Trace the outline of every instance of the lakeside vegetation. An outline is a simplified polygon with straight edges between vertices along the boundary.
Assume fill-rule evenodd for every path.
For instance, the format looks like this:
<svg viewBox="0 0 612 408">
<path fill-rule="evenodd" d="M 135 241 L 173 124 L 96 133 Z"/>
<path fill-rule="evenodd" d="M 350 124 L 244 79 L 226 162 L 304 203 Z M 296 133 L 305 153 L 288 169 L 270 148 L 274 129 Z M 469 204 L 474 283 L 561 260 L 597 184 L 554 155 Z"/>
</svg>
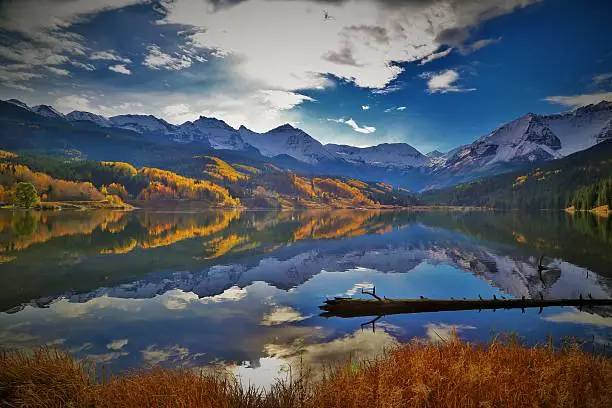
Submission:
<svg viewBox="0 0 612 408">
<path fill-rule="evenodd" d="M 143 368 L 96 380 L 96 367 L 86 361 L 77 361 L 66 352 L 45 348 L 29 353 L 13 351 L 0 354 L 0 397 L 8 407 L 44 407 L 147 407 L 282 408 L 399 407 L 494 406 L 515 407 L 603 407 L 612 405 L 612 358 L 581 351 L 579 344 L 568 344 L 557 351 L 549 346 L 526 347 L 511 338 L 504 341 L 494 341 L 487 346 L 468 343 L 453 337 L 437 344 L 416 340 L 387 352 L 380 358 L 370 361 L 352 361 L 315 373 L 306 366 L 267 390 L 247 386 L 222 369 L 203 371 L 191 369 Z"/>
</svg>

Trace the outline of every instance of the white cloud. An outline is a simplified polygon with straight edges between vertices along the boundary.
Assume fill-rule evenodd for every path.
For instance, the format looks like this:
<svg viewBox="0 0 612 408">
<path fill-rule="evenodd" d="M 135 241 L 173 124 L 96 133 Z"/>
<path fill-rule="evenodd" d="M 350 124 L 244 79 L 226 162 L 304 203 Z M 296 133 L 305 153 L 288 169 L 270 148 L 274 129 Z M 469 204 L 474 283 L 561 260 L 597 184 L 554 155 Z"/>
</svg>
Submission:
<svg viewBox="0 0 612 408">
<path fill-rule="evenodd" d="M 22 85 L 17 83 L 7 82 L 0 81 L 0 85 L 6 87 L 18 90 L 29 92 L 35 92 L 33 88 Z"/>
<path fill-rule="evenodd" d="M 389 113 L 393 111 L 403 111 L 407 108 L 404 106 L 400 106 L 398 107 L 393 107 L 385 109 L 384 113 Z"/>
<path fill-rule="evenodd" d="M 275 90 L 262 90 L 261 93 L 264 100 L 276 109 L 281 110 L 289 110 L 305 101 L 310 101 L 314 103 L 315 99 L 304 95 L 292 92 L 283 91 Z"/>
<path fill-rule="evenodd" d="M 428 323 L 425 327 L 426 331 L 426 335 L 429 342 L 434 343 L 446 342 L 452 339 L 454 333 L 458 335 L 460 331 L 471 329 L 475 329 L 477 327 L 465 325 L 450 325 L 442 323 Z"/>
<path fill-rule="evenodd" d="M 432 94 L 435 93 L 462 92 L 467 92 L 477 90 L 474 88 L 462 88 L 455 83 L 459 80 L 459 73 L 455 70 L 450 69 L 437 73 L 424 73 L 420 75 L 421 78 L 428 79 L 427 84 L 427 92 Z"/>
<path fill-rule="evenodd" d="M 51 66 L 44 67 L 51 72 L 56 75 L 62 76 L 66 76 L 70 75 L 70 72 L 68 70 L 55 67 Z"/>
<path fill-rule="evenodd" d="M 146 349 L 141 351 L 143 359 L 146 363 L 152 366 L 157 366 L 161 363 L 169 361 L 179 364 L 189 360 L 191 356 L 190 350 L 177 344 L 167 347 L 158 347 L 155 345 L 149 345 Z"/>
<path fill-rule="evenodd" d="M 169 105 L 163 109 L 163 118 L 168 121 L 172 123 L 183 123 L 193 118 L 191 110 L 189 106 L 185 104 L 176 104 L 174 105 Z"/>
<path fill-rule="evenodd" d="M 403 85 L 397 84 L 393 84 L 395 85 L 389 85 L 384 88 L 380 89 L 376 89 L 371 92 L 374 94 L 384 95 L 388 94 L 399 91 L 399 90 L 403 89 Z"/>
<path fill-rule="evenodd" d="M 178 55 L 174 56 L 164 53 L 158 45 L 152 45 L 147 47 L 148 54 L 146 56 L 142 64 L 148 67 L 148 68 L 158 70 L 158 69 L 175 70 L 180 70 L 188 68 L 192 65 L 192 59 L 185 55 Z"/>
<path fill-rule="evenodd" d="M 306 319 L 311 316 L 304 316 L 294 309 L 290 307 L 286 306 L 278 306 L 273 308 L 271 312 L 267 313 L 262 319 L 259 325 L 268 326 L 274 326 L 283 324 L 288 323 L 301 321 Z"/>
<path fill-rule="evenodd" d="M 587 105 L 591 104 L 595 104 L 604 100 L 612 102 L 612 92 L 602 92 L 600 93 L 584 94 L 565 96 L 549 96 L 543 99 L 546 101 L 570 107 L 578 107 Z"/>
<path fill-rule="evenodd" d="M 304 0 L 281 1 L 251 0 L 237 3 L 229 7 L 214 7 L 211 1 L 183 0 L 165 3 L 166 16 L 163 22 L 188 25 L 196 28 L 197 32 L 187 37 L 194 46 L 210 50 L 219 55 L 230 56 L 233 74 L 243 79 L 261 84 L 265 87 L 292 91 L 302 89 L 322 88 L 330 85 L 329 75 L 355 83 L 358 87 L 383 89 L 402 72 L 402 68 L 394 63 L 421 60 L 435 52 L 448 37 L 450 30 L 474 26 L 482 20 L 511 12 L 515 7 L 530 4 L 531 0 L 466 1 L 456 4 L 423 1 L 417 2 L 395 2 L 393 7 L 373 1 L 355 1 L 331 2 L 325 6 L 334 21 L 327 21 L 322 17 L 320 5 Z"/>
<path fill-rule="evenodd" d="M 77 61 L 70 61 L 70 63 L 74 66 L 84 69 L 88 71 L 93 71 L 95 70 L 95 66 L 91 64 L 88 64 Z"/>
<path fill-rule="evenodd" d="M 376 130 L 376 128 L 371 126 L 366 126 L 360 127 L 352 118 L 347 120 L 340 118 L 338 119 L 326 119 L 329 121 L 345 124 L 349 126 L 356 132 L 366 134 L 374 133 Z"/>
<path fill-rule="evenodd" d="M 131 63 L 130 59 L 119 56 L 116 51 L 112 50 L 108 50 L 106 51 L 100 51 L 92 53 L 89 57 L 92 60 L 105 60 L 116 61 L 124 63 Z"/>
<path fill-rule="evenodd" d="M 602 327 L 612 328 L 612 318 L 584 312 L 574 311 L 576 312 L 565 312 L 545 317 L 543 319 L 550 322 L 563 323 L 569 323 L 587 325 Z"/>
<path fill-rule="evenodd" d="M 369 110 L 370 108 L 370 106 L 368 105 L 362 105 L 362 110 Z"/>
<path fill-rule="evenodd" d="M 602 83 L 606 82 L 611 79 L 612 79 L 612 73 L 605 73 L 597 75 L 596 75 L 592 78 L 593 84 L 598 85 Z"/>
<path fill-rule="evenodd" d="M 111 342 L 106 345 L 107 349 L 112 350 L 121 350 L 124 346 L 128 344 L 128 339 L 119 339 Z"/>
<path fill-rule="evenodd" d="M 65 75 L 64 71 L 59 68 L 49 69 L 49 67 L 66 63 L 71 63 L 78 67 L 80 63 L 71 61 L 71 56 L 85 56 L 87 50 L 84 37 L 68 30 L 73 23 L 82 22 L 99 12 L 115 9 L 130 5 L 144 2 L 148 0 L 94 0 L 72 1 L 38 0 L 22 0 L 18 1 L 3 2 L 1 9 L 0 29 L 20 33 L 22 39 L 11 44 L 0 46 L 0 56 L 8 60 L 27 65 L 29 71 L 39 66 L 44 67 L 60 75 Z"/>
<path fill-rule="evenodd" d="M 362 289 L 371 290 L 374 286 L 375 285 L 371 282 L 361 282 L 354 284 L 350 289 L 345 292 L 345 295 L 349 296 L 353 296 L 356 294 L 361 293 Z"/>
<path fill-rule="evenodd" d="M 453 48 L 448 48 L 448 49 L 435 53 L 433 53 L 427 56 L 420 61 L 419 65 L 424 65 L 434 60 L 442 58 L 447 56 L 452 52 Z"/>
<path fill-rule="evenodd" d="M 179 290 L 173 290 L 166 292 L 165 296 L 162 302 L 167 309 L 172 310 L 182 310 L 187 308 L 190 304 L 197 303 L 207 304 L 212 303 L 233 302 L 243 300 L 247 295 L 247 290 L 238 287 L 238 286 L 234 286 L 227 289 L 223 292 L 217 295 L 200 298 L 196 293 Z"/>
<path fill-rule="evenodd" d="M 0 85 L 11 88 L 24 91 L 32 92 L 33 88 L 23 85 L 22 83 L 36 78 L 40 78 L 44 75 L 38 73 L 24 71 L 29 67 L 24 64 L 8 64 L 0 67 Z"/>
<path fill-rule="evenodd" d="M 225 89 L 221 91 L 207 91 L 197 94 L 177 91 L 169 92 L 145 92 L 139 93 L 119 92 L 102 96 L 98 94 L 76 95 L 67 95 L 59 96 L 53 104 L 62 112 L 67 112 L 60 106 L 67 106 L 67 101 L 73 103 L 77 101 L 82 104 L 86 98 L 88 105 L 84 110 L 109 117 L 126 113 L 149 114 L 166 119 L 169 123 L 179 124 L 188 120 L 193 121 L 200 116 L 215 117 L 225 121 L 234 128 L 244 125 L 257 132 L 264 132 L 286 123 L 295 123 L 300 121 L 299 113 L 293 110 L 284 110 L 278 109 L 278 104 L 272 101 L 259 91 L 237 90 Z"/>
<path fill-rule="evenodd" d="M 460 47 L 460 52 L 465 55 L 472 53 L 488 46 L 500 42 L 502 39 L 502 37 L 497 37 L 499 38 L 482 39 L 474 42 L 466 46 Z"/>
<path fill-rule="evenodd" d="M 124 65 L 122 64 L 119 64 L 110 66 L 109 67 L 108 69 L 115 72 L 126 75 L 131 75 L 131 71 Z"/>
<path fill-rule="evenodd" d="M 53 105 L 57 109 L 61 112 L 67 113 L 75 110 L 82 111 L 89 111 L 96 110 L 90 104 L 90 100 L 84 96 L 72 95 L 68 95 L 58 98 L 57 98 Z"/>
</svg>

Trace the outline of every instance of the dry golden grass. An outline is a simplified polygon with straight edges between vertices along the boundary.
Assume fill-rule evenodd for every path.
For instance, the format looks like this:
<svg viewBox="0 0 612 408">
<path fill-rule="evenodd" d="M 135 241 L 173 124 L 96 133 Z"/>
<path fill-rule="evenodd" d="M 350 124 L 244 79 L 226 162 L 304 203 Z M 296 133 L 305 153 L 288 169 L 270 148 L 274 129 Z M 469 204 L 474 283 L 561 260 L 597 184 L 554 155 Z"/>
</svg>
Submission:
<svg viewBox="0 0 612 408">
<path fill-rule="evenodd" d="M 157 369 L 136 371 L 112 377 L 102 383 L 93 382 L 91 367 L 74 361 L 68 354 L 47 349 L 40 350 L 33 354 L 7 353 L 0 356 L 0 405 L 15 407 L 154 407 L 253 408 L 402 407 L 612 407 L 612 359 L 579 351 L 579 346 L 571 346 L 557 352 L 548 347 L 527 348 L 511 342 L 504 344 L 496 342 L 484 347 L 472 345 L 455 339 L 439 345 L 414 341 L 389 353 L 375 361 L 348 364 L 329 371 L 321 379 L 311 383 L 302 378 L 286 383 L 279 383 L 267 392 L 251 388 L 243 389 L 236 381 L 221 373 L 206 375 L 189 370 Z"/>
<path fill-rule="evenodd" d="M 557 353 L 547 348 L 526 348 L 514 343 L 505 344 L 493 343 L 487 347 L 480 347 L 453 340 L 440 346 L 426 345 L 419 342 L 413 342 L 393 352 L 378 362 L 362 364 L 357 368 L 346 367 L 314 390 L 314 399 L 319 407 L 488 407 L 612 407 L 612 360 L 582 352 L 576 345 Z"/>
</svg>

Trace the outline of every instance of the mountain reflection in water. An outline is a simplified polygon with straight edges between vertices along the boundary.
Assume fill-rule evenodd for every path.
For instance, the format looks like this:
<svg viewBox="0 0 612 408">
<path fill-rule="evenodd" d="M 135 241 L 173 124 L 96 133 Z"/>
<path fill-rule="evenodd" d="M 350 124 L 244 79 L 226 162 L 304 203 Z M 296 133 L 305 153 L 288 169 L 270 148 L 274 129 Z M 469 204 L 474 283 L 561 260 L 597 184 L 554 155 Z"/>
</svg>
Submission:
<svg viewBox="0 0 612 408">
<path fill-rule="evenodd" d="M 495 332 L 516 331 L 530 342 L 543 341 L 548 334 L 554 337 L 573 336 L 605 344 L 612 338 L 612 320 L 605 309 L 581 312 L 572 308 L 552 308 L 539 315 L 537 311 L 445 312 L 415 316 L 389 316 L 377 322 L 377 333 L 359 330 L 362 319 L 321 319 L 317 307 L 328 296 L 359 296 L 360 289 L 376 284 L 377 292 L 388 297 L 429 298 L 512 296 L 576 297 L 588 293 L 597 298 L 610 298 L 612 285 L 612 240 L 610 219 L 552 213 L 524 213 L 371 211 L 338 210 L 334 211 L 276 212 L 227 211 L 204 213 L 92 212 L 52 213 L 0 212 L 0 311 L 0 347 L 26 347 L 49 343 L 108 364 L 115 371 L 144 363 L 195 366 L 218 364 L 230 367 L 251 383 L 265 384 L 280 374 L 282 367 L 298 360 L 312 364 L 354 356 L 368 357 L 387 347 L 417 336 L 438 341 L 455 329 L 463 338 L 485 341 Z M 544 253 L 548 264 L 555 268 L 538 275 L 537 258 Z"/>
</svg>

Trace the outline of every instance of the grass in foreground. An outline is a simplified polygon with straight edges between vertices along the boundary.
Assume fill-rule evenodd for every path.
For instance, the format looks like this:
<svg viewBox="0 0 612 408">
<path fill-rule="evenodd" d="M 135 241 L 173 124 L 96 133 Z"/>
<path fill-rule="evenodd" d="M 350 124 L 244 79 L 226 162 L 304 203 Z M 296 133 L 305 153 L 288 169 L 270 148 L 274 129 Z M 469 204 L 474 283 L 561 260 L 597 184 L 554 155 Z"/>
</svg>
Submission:
<svg viewBox="0 0 612 408">
<path fill-rule="evenodd" d="M 207 375 L 181 369 L 164 369 L 140 370 L 112 377 L 103 383 L 93 382 L 91 374 L 92 367 L 74 360 L 66 353 L 43 348 L 32 354 L 13 352 L 0 354 L 0 405 L 18 407 L 202 407 L 226 408 L 241 407 L 287 408 L 369 407 L 612 407 L 612 359 L 583 352 L 576 345 L 557 351 L 544 347 L 526 348 L 514 343 L 503 344 L 496 341 L 488 346 L 477 346 L 454 339 L 438 345 L 414 341 L 387 354 L 378 360 L 356 364 L 348 364 L 325 373 L 320 380 L 310 382 L 304 377 L 285 383 L 279 383 L 267 392 L 250 388 L 245 389 L 225 375 Z"/>
</svg>

